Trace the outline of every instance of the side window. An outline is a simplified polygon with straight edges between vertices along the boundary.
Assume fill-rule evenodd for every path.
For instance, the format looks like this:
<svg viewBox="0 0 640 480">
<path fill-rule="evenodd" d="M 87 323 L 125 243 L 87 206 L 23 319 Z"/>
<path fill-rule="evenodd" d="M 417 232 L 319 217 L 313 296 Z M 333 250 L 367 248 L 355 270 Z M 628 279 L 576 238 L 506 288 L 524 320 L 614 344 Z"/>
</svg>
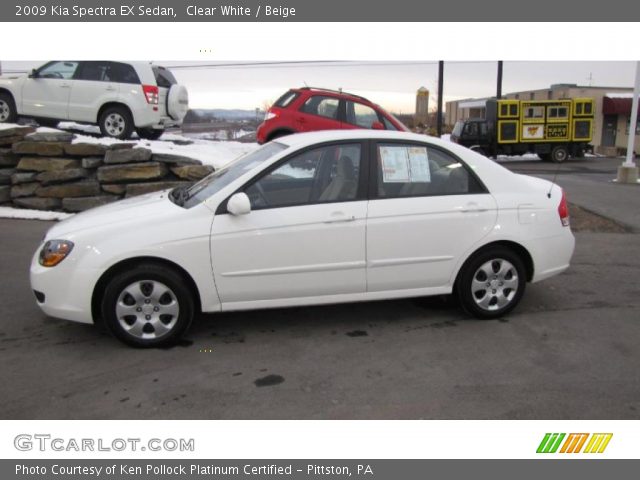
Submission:
<svg viewBox="0 0 640 480">
<path fill-rule="evenodd" d="M 294 156 L 247 187 L 244 192 L 249 196 L 253 209 L 273 208 L 355 200 L 357 197 L 361 159 L 361 144 L 343 144 L 317 148 Z"/>
<path fill-rule="evenodd" d="M 135 70 L 131 65 L 123 63 L 115 62 L 110 62 L 110 67 L 108 73 L 108 80 L 112 82 L 130 84 L 141 84 L 140 80 Z"/>
<path fill-rule="evenodd" d="M 449 195 L 478 193 L 483 192 L 483 188 L 461 163 L 457 159 L 441 150 L 417 144 L 377 144 L 377 168 L 378 198 L 397 198 L 419 196 Z"/>
<path fill-rule="evenodd" d="M 466 135 L 473 136 L 477 136 L 478 134 L 478 124 L 474 122 L 470 122 L 465 125 L 464 132 Z"/>
<path fill-rule="evenodd" d="M 397 129 L 391 121 L 390 121 L 384 116 L 382 116 L 383 123 L 385 127 L 386 130 L 393 131 L 397 131 Z"/>
<path fill-rule="evenodd" d="M 305 102 L 301 108 L 302 112 L 327 118 L 337 120 L 338 116 L 339 99 L 326 96 L 312 96 Z"/>
<path fill-rule="evenodd" d="M 346 119 L 347 123 L 368 129 L 372 128 L 372 124 L 379 121 L 376 111 L 370 107 L 356 102 L 348 101 L 346 103 Z"/>
<path fill-rule="evenodd" d="M 38 71 L 38 78 L 55 79 L 72 79 L 78 67 L 79 62 L 54 62 L 45 66 Z"/>
<path fill-rule="evenodd" d="M 77 77 L 78 80 L 93 81 L 108 81 L 108 72 L 110 67 L 109 62 L 93 61 L 89 61 L 85 62 L 82 62 Z"/>
<path fill-rule="evenodd" d="M 542 106 L 529 106 L 531 107 L 526 107 L 524 110 L 524 116 L 523 114 L 524 119 L 543 119 L 544 117 L 544 107 Z"/>
</svg>

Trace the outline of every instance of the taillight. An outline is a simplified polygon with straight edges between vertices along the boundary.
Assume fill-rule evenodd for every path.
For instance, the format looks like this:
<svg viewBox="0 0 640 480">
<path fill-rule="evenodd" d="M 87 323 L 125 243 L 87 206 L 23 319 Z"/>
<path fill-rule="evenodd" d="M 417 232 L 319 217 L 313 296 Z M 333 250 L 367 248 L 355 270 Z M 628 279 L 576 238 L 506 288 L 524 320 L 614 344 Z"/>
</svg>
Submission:
<svg viewBox="0 0 640 480">
<path fill-rule="evenodd" d="M 271 119 L 275 118 L 279 116 L 279 112 L 269 111 L 265 113 L 264 121 L 267 121 Z"/>
<path fill-rule="evenodd" d="M 570 224 L 569 209 L 564 190 L 562 190 L 562 195 L 560 203 L 558 207 L 558 213 L 560 217 L 561 222 L 563 226 L 569 226 Z"/>
<path fill-rule="evenodd" d="M 142 85 L 143 92 L 145 96 L 146 100 L 148 104 L 157 105 L 159 96 L 159 87 L 152 85 Z"/>
</svg>

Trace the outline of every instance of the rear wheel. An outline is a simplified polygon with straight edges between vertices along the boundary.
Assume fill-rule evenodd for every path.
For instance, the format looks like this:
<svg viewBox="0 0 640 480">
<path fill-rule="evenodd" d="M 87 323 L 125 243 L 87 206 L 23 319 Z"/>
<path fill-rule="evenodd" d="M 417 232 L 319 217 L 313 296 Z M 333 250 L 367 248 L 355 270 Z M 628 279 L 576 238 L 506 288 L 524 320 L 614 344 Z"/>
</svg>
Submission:
<svg viewBox="0 0 640 480">
<path fill-rule="evenodd" d="M 144 264 L 115 276 L 107 285 L 101 307 L 103 322 L 115 336 L 126 344 L 139 347 L 159 347 L 173 344 L 184 334 L 191 324 L 194 313 L 194 304 L 191 292 L 186 288 L 184 279 L 175 271 L 153 264 Z"/>
<path fill-rule="evenodd" d="M 480 252 L 467 261 L 461 270 L 457 284 L 457 292 L 463 308 L 470 314 L 481 319 L 490 319 L 499 317 L 506 314 L 516 307 L 523 295 L 526 283 L 526 273 L 522 260 L 512 250 L 502 247 L 494 247 Z"/>
<path fill-rule="evenodd" d="M 0 123 L 15 123 L 18 117 L 16 108 L 15 103 L 11 95 L 4 93 L 0 93 Z"/>
<path fill-rule="evenodd" d="M 133 120 L 131 115 L 128 109 L 122 106 L 113 106 L 105 109 L 100 116 L 99 125 L 102 135 L 105 136 L 125 140 L 131 137 L 134 129 Z"/>
<path fill-rule="evenodd" d="M 136 132 L 141 139 L 156 140 L 160 138 L 165 131 L 162 129 L 144 128 L 136 129 Z"/>
<path fill-rule="evenodd" d="M 564 146 L 554 146 L 551 152 L 551 160 L 556 163 L 561 163 L 565 161 L 568 157 L 568 151 L 566 147 Z"/>
</svg>

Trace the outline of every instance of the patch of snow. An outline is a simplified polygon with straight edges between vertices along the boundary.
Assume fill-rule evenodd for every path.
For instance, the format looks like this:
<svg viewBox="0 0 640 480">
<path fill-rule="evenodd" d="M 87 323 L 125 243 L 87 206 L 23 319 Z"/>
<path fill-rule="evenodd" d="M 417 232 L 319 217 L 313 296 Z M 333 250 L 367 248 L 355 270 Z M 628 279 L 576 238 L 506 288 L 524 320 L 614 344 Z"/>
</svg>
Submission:
<svg viewBox="0 0 640 480">
<path fill-rule="evenodd" d="M 9 207 L 0 207 L 0 218 L 22 219 L 37 220 L 44 220 L 48 221 L 57 220 L 63 220 L 72 216 L 74 214 L 60 212 L 25 209 L 21 209 Z"/>
<path fill-rule="evenodd" d="M 514 161 L 512 162 L 521 161 L 541 161 L 540 157 L 536 154 L 530 153 L 525 153 L 527 154 L 509 156 L 503 155 L 499 155 L 496 159 L 497 162 L 509 162 Z"/>
<path fill-rule="evenodd" d="M 605 97 L 612 98 L 633 98 L 633 92 L 613 92 L 609 93 L 606 93 Z"/>
<path fill-rule="evenodd" d="M 258 143 L 245 143 L 230 141 L 224 142 L 193 139 L 191 144 L 187 145 L 177 145 L 170 142 L 159 140 L 135 140 L 123 141 L 111 138 L 100 137 L 100 138 L 81 135 L 77 135 L 71 143 L 90 143 L 108 145 L 112 145 L 116 143 L 134 143 L 136 147 L 139 147 L 151 149 L 154 153 L 161 153 L 179 155 L 195 159 L 200 161 L 205 165 L 211 165 L 217 170 L 238 157 L 254 150 L 258 147 Z"/>
<path fill-rule="evenodd" d="M 99 127 L 95 125 L 91 125 L 81 124 L 73 122 L 60 122 L 58 125 L 59 128 L 63 129 L 80 131 L 93 134 L 102 135 Z"/>
</svg>

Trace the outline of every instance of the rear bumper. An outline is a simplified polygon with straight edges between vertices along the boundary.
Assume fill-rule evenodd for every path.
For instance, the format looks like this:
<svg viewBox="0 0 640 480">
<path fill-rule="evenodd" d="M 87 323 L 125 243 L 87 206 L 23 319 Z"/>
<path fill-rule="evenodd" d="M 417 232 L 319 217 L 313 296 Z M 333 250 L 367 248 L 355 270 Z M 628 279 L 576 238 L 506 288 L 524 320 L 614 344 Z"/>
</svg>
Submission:
<svg viewBox="0 0 640 480">
<path fill-rule="evenodd" d="M 143 128 L 164 129 L 169 127 L 180 126 L 183 121 L 177 121 L 159 110 L 154 112 L 151 105 L 133 112 L 134 122 L 136 128 Z"/>
<path fill-rule="evenodd" d="M 561 273 L 568 269 L 575 249 L 575 239 L 570 229 L 565 227 L 560 234 L 546 237 L 539 238 L 532 242 L 527 247 L 532 257 L 535 268 L 532 283 L 541 281 Z"/>
</svg>

